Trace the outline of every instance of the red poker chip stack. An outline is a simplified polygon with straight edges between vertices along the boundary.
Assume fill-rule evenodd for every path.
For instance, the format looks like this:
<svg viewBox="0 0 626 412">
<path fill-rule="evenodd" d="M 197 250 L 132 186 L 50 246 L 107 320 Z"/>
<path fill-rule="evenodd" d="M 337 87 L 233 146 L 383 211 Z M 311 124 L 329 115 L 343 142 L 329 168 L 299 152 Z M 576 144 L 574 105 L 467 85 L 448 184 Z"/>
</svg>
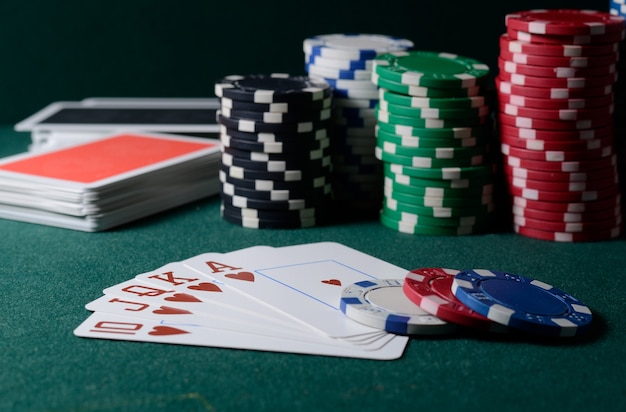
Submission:
<svg viewBox="0 0 626 412">
<path fill-rule="evenodd" d="M 498 128 L 504 173 L 511 198 L 514 230 L 524 236 L 553 241 L 572 242 L 608 240 L 620 236 L 622 229 L 622 212 L 613 121 L 614 96 L 613 87 L 616 82 L 619 44 L 624 38 L 624 18 L 603 12 L 571 9 L 531 10 L 507 14 L 505 21 L 507 30 L 500 38 L 499 72 L 495 80 L 498 97 Z"/>
</svg>

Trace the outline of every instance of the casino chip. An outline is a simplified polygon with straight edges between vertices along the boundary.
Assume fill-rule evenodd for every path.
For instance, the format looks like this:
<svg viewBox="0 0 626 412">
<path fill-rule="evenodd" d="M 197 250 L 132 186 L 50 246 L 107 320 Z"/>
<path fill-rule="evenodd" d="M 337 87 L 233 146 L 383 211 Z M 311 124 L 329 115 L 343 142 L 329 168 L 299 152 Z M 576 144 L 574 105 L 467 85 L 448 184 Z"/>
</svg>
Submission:
<svg viewBox="0 0 626 412">
<path fill-rule="evenodd" d="M 267 75 L 230 75 L 215 83 L 215 93 L 218 98 L 228 98 L 234 100 L 263 104 L 280 103 L 305 104 L 327 99 L 331 94 L 330 85 L 325 81 L 313 79 L 303 76 L 291 76 L 287 74 L 278 73 Z"/>
<path fill-rule="evenodd" d="M 411 40 L 380 34 L 345 34 L 338 33 L 313 36 L 302 41 L 305 58 L 305 69 L 310 77 L 322 79 L 331 85 L 333 92 L 333 106 L 331 119 L 333 179 L 335 206 L 335 211 L 344 218 L 351 219 L 375 217 L 379 211 L 382 199 L 382 169 L 374 154 L 376 144 L 375 129 L 377 121 L 374 107 L 378 104 L 379 92 L 375 84 L 371 82 L 373 60 L 382 53 L 409 50 L 414 46 Z"/>
<path fill-rule="evenodd" d="M 589 330 L 592 320 L 592 311 L 576 298 L 544 282 L 511 273 L 481 269 L 474 269 L 460 272 L 454 276 L 451 289 L 455 297 L 466 306 L 495 322 L 509 327 L 540 335 L 556 337 L 567 337 L 580 336 Z"/>
<path fill-rule="evenodd" d="M 451 291 L 452 281 L 459 270 L 443 268 L 420 268 L 408 272 L 403 284 L 403 290 L 408 298 L 424 310 L 446 321 L 456 323 L 471 328 L 494 332 L 506 332 L 507 328 L 481 315 L 459 301 Z"/>
<path fill-rule="evenodd" d="M 377 122 L 375 156 L 383 163 L 384 181 L 384 199 L 379 218 L 383 225 L 403 233 L 418 235 L 467 235 L 489 231 L 494 207 L 492 185 L 492 163 L 489 150 L 491 123 L 491 112 L 483 88 L 489 69 L 485 64 L 470 58 L 453 54 L 422 51 L 399 51 L 378 55 L 374 61 L 372 81 L 379 86 L 379 102 L 375 110 Z"/>
<path fill-rule="evenodd" d="M 551 10 L 541 9 L 524 11 L 508 14 L 505 19 L 506 26 L 516 30 L 532 33 L 551 35 L 602 35 L 606 33 L 621 33 L 624 29 L 624 18 L 620 16 L 615 16 L 609 13 L 590 10 L 566 9 L 557 9 Z"/>
<path fill-rule="evenodd" d="M 504 181 L 513 200 L 512 225 L 515 232 L 525 236 L 546 240 L 567 242 L 609 240 L 621 233 L 622 217 L 618 209 L 607 207 L 620 198 L 620 186 L 613 126 L 616 99 L 613 90 L 616 83 L 620 43 L 624 37 L 624 19 L 602 11 L 557 9 L 520 11 L 506 16 L 507 33 L 500 35 L 499 72 L 495 80 L 498 98 L 497 128 L 503 163 Z M 573 208 L 594 212 L 580 215 L 574 225 L 565 214 Z"/>
<path fill-rule="evenodd" d="M 407 298 L 402 290 L 403 280 L 399 279 L 376 279 L 357 282 L 345 288 L 342 293 L 340 303 L 340 309 L 349 318 L 365 325 L 396 334 L 411 334 L 430 335 L 451 333 L 456 330 L 456 324 L 446 322 L 422 309 Z"/>
<path fill-rule="evenodd" d="M 228 76 L 215 83 L 215 94 L 220 98 L 221 108 L 218 112 L 217 120 L 220 124 L 220 139 L 222 143 L 222 152 L 220 174 L 222 204 L 220 212 L 223 219 L 246 228 L 265 229 L 291 229 L 318 226 L 327 222 L 332 201 L 330 144 L 329 131 L 332 102 L 332 89 L 325 80 L 282 74 L 253 74 L 248 76 L 234 75 Z"/>
</svg>

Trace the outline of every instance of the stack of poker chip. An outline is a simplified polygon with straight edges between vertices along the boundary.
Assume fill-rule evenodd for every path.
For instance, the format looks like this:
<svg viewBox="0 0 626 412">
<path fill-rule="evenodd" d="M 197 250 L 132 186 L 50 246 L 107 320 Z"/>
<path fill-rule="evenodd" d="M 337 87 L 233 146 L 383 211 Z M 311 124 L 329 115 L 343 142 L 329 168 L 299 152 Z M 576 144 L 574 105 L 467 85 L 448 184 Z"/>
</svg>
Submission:
<svg viewBox="0 0 626 412">
<path fill-rule="evenodd" d="M 332 90 L 328 83 L 303 76 L 292 76 L 285 74 L 255 74 L 246 76 L 234 75 L 228 76 L 215 83 L 215 94 L 220 100 L 220 109 L 217 115 L 222 146 L 222 160 L 219 175 L 221 183 L 221 211 L 223 219 L 244 227 L 281 229 L 317 226 L 326 222 L 332 196 L 331 177 L 332 165 L 329 153 L 328 123 L 331 116 Z"/>
<path fill-rule="evenodd" d="M 613 86 L 617 78 L 616 68 L 619 44 L 624 35 L 624 19 L 604 12 L 568 9 L 522 11 L 506 15 L 507 32 L 500 36 L 499 75 L 495 78 L 499 103 L 498 128 L 506 178 L 512 201 L 514 231 L 522 235 L 545 240 L 569 242 L 607 240 L 620 236 L 622 225 L 621 203 L 613 123 L 614 96 Z"/>
<path fill-rule="evenodd" d="M 413 42 L 406 39 L 380 34 L 328 34 L 311 37 L 304 40 L 305 66 L 308 76 L 322 78 L 333 87 L 332 134 L 333 183 L 336 209 L 341 214 L 356 217 L 375 217 L 379 209 L 382 198 L 382 171 L 380 163 L 373 155 L 376 141 L 374 131 L 376 121 L 374 108 L 378 101 L 378 89 L 371 81 L 371 72 L 372 60 L 379 54 L 394 51 L 412 49 Z"/>
<path fill-rule="evenodd" d="M 434 235 L 457 235 L 478 233 L 489 230 L 493 213 L 493 164 L 489 156 L 489 142 L 491 135 L 490 109 L 483 92 L 489 69 L 486 65 L 473 59 L 452 54 L 427 51 L 404 51 L 380 55 L 374 60 L 372 78 L 379 89 L 380 100 L 375 110 L 377 118 L 375 156 L 382 161 L 384 172 L 384 196 L 380 219 L 382 224 L 404 233 Z"/>
<path fill-rule="evenodd" d="M 363 324 L 392 333 L 407 335 L 439 335 L 471 330 L 502 334 L 525 334 L 555 338 L 570 338 L 581 336 L 590 331 L 593 319 L 593 315 L 589 307 L 572 295 L 542 281 L 513 273 L 483 269 L 459 270 L 447 268 L 431 268 L 425 267 L 412 270 L 402 279 L 369 279 L 346 286 L 341 295 L 340 309 L 349 318 Z"/>
</svg>

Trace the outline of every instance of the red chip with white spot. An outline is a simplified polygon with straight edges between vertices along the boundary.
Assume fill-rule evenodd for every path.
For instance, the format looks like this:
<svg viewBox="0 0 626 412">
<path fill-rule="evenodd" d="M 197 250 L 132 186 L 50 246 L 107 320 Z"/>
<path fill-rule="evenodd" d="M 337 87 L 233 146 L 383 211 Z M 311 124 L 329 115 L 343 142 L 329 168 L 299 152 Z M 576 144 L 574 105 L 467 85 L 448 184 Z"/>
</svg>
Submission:
<svg viewBox="0 0 626 412">
<path fill-rule="evenodd" d="M 624 17 L 613 15 L 607 12 L 603 12 L 594 10 L 570 9 L 536 9 L 510 13 L 505 16 L 505 25 L 513 29 L 530 33 L 552 35 L 598 35 L 606 33 L 621 32 L 624 26 Z"/>
<path fill-rule="evenodd" d="M 496 332 L 505 332 L 507 328 L 488 319 L 461 303 L 451 291 L 452 280 L 459 270 L 443 268 L 419 268 L 411 271 L 406 275 L 403 285 L 403 291 L 407 297 L 425 311 L 441 319 L 468 327 Z"/>
</svg>

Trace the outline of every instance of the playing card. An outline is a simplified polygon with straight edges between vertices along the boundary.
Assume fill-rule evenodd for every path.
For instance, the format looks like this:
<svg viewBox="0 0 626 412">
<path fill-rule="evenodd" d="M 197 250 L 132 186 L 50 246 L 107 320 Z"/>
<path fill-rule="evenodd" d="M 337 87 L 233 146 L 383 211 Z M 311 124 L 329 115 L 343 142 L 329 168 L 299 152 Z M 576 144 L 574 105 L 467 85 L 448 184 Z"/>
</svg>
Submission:
<svg viewBox="0 0 626 412">
<path fill-rule="evenodd" d="M 390 277 L 407 271 L 333 241 L 279 248 L 256 246 L 224 254 L 206 253 L 182 262 L 172 262 L 151 271 L 139 274 L 125 282 L 104 289 L 104 295 L 87 304 L 86 308 L 94 313 L 74 331 L 77 336 L 96 338 L 208 346 L 374 359 L 395 359 L 401 356 L 408 338 L 363 325 L 348 318 L 338 309 L 341 290 L 348 282 L 376 278 L 374 274 L 387 273 Z M 240 287 L 241 282 L 253 286 Z"/>
<path fill-rule="evenodd" d="M 173 322 L 156 321 L 152 320 L 106 313 L 95 312 L 74 330 L 74 334 L 79 337 L 147 342 L 243 349 L 331 356 L 386 360 L 397 359 L 402 355 L 407 341 L 406 337 L 396 336 L 379 350 L 362 350 L 357 346 L 342 346 L 333 344 L 331 339 L 326 340 L 327 344 L 313 340 L 308 342 L 258 335 L 253 335 L 243 332 L 229 331 Z"/>
<path fill-rule="evenodd" d="M 381 332 L 379 330 L 360 324 L 347 318 L 339 309 L 340 296 L 344 287 L 356 282 L 368 279 L 389 278 L 403 278 L 406 274 L 406 270 L 338 243 L 330 242 L 320 242 L 274 249 L 265 246 L 253 247 L 222 255 L 218 260 L 212 255 L 201 255 L 185 260 L 183 264 L 205 275 L 218 280 L 303 322 L 333 337 L 344 338 Z M 239 265 L 235 262 L 245 262 L 245 267 Z"/>
<path fill-rule="evenodd" d="M 128 295 L 151 295 L 155 294 L 164 295 L 174 295 L 170 299 L 190 295 L 204 303 L 205 309 L 218 316 L 229 317 L 235 313 L 258 320 L 262 319 L 278 327 L 298 329 L 302 331 L 311 331 L 310 327 L 302 322 L 298 322 L 268 306 L 251 299 L 223 282 L 207 278 L 190 269 L 179 262 L 171 262 L 157 269 L 136 275 L 130 286 L 117 289 Z M 103 292 L 107 294 L 112 294 L 110 287 Z M 218 256 L 220 254 L 208 254 Z"/>
<path fill-rule="evenodd" d="M 25 153 L 7 157 L 0 161 L 0 176 L 13 178 L 19 181 L 70 187 L 76 190 L 83 190 L 96 187 L 101 188 L 114 183 L 160 169 L 214 153 L 219 153 L 220 142 L 213 139 L 205 139 L 166 135 L 121 133 L 83 144 L 40 154 Z"/>
<path fill-rule="evenodd" d="M 218 139 L 198 138 L 158 134 L 120 133 L 85 143 L 43 153 L 28 153 L 11 156 L 0 160 L 0 217 L 87 231 L 104 230 L 158 212 L 215 194 L 219 191 L 218 169 L 220 153 L 220 143 Z"/>
</svg>

